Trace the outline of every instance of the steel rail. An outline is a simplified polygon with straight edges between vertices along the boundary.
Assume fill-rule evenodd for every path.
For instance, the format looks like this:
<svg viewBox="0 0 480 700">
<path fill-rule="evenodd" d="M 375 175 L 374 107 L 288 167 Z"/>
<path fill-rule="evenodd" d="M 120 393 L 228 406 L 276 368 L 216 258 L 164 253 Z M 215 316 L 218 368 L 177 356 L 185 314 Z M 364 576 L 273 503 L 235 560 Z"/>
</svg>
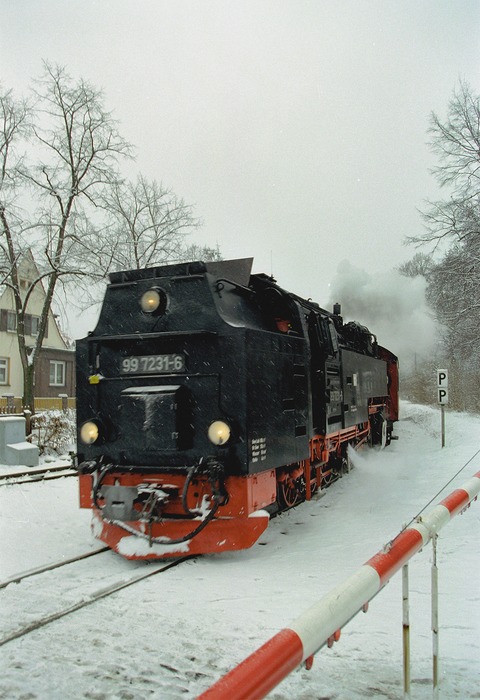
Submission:
<svg viewBox="0 0 480 700">
<path fill-rule="evenodd" d="M 6 473 L 0 473 L 0 480 L 25 476 L 30 475 L 36 475 L 43 474 L 49 472 L 56 472 L 64 470 L 72 469 L 72 464 L 67 464 L 63 465 L 34 467 L 26 467 L 21 471 Z"/>
<path fill-rule="evenodd" d="M 193 558 L 193 554 L 170 562 L 166 565 L 161 566 L 149 571 L 136 575 L 125 581 L 125 580 L 112 584 L 89 595 L 80 601 L 68 607 L 36 620 L 25 626 L 6 635 L 0 639 L 0 647 L 10 642 L 33 632 L 38 629 L 96 602 L 145 579 L 166 571 L 184 562 L 189 559 Z"/>
<path fill-rule="evenodd" d="M 27 483 L 34 483 L 40 481 L 45 481 L 79 475 L 77 470 L 68 465 L 60 466 L 38 469 L 33 469 L 20 472 L 4 473 L 0 475 L 0 486 L 9 486 Z"/>
<path fill-rule="evenodd" d="M 105 547 L 73 557 L 37 567 L 14 575 L 0 583 L 0 589 L 4 588 L 12 583 L 18 583 L 27 578 L 38 575 L 45 572 L 56 569 L 61 567 L 96 555 L 107 551 L 111 551 L 109 547 L 105 546 Z"/>
</svg>

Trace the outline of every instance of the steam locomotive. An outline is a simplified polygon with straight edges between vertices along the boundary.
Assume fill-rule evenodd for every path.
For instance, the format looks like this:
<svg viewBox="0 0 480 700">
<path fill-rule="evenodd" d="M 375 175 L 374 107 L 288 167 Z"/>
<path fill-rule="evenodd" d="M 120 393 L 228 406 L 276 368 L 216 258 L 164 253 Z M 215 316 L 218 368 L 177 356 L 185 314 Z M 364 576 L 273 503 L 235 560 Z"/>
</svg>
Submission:
<svg viewBox="0 0 480 700">
<path fill-rule="evenodd" d="M 343 322 L 338 304 L 332 313 L 279 287 L 271 276 L 251 273 L 252 258 L 217 262 L 194 262 L 112 273 L 96 329 L 77 344 L 77 403 L 80 506 L 93 510 L 93 534 L 123 556 L 131 559 L 162 558 L 248 548 L 257 541 L 272 515 L 307 500 L 349 468 L 349 446 L 389 444 L 398 414 L 398 361 L 363 325 Z"/>
</svg>

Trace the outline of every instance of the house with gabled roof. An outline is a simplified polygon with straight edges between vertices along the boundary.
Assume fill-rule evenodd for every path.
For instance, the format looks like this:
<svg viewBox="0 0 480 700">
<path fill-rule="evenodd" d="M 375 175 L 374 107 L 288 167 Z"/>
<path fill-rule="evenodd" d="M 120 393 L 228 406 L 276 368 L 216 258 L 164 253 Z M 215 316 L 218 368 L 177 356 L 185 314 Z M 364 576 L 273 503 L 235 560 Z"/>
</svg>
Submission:
<svg viewBox="0 0 480 700">
<path fill-rule="evenodd" d="M 35 397 L 57 397 L 63 394 L 75 397 L 75 353 L 72 345 L 63 337 L 55 316 L 50 308 L 47 327 L 35 374 Z M 17 322 L 13 292 L 9 287 L 4 285 L 0 290 L 0 397 L 8 396 L 23 397 L 23 374 L 17 339 Z M 28 304 L 28 312 L 25 316 L 26 345 L 33 345 L 38 331 L 40 316 L 45 296 L 44 286 L 39 282 L 30 298 Z M 21 293 L 25 294 L 31 283 L 40 276 L 31 251 L 27 251 L 19 265 L 19 280 Z"/>
</svg>

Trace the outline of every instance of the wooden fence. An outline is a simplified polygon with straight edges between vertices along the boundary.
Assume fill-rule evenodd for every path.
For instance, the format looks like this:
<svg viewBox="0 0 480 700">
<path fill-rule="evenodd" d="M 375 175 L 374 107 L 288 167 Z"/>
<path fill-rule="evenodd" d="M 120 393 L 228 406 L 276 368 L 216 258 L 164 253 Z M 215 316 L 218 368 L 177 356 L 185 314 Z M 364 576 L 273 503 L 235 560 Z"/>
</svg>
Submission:
<svg viewBox="0 0 480 700">
<path fill-rule="evenodd" d="M 57 397 L 36 397 L 34 400 L 34 406 L 35 412 L 46 410 L 64 410 L 76 408 L 76 401 L 75 397 L 69 397 L 65 395 Z M 0 414 L 24 414 L 24 409 L 21 397 L 5 396 L 0 396 Z"/>
</svg>

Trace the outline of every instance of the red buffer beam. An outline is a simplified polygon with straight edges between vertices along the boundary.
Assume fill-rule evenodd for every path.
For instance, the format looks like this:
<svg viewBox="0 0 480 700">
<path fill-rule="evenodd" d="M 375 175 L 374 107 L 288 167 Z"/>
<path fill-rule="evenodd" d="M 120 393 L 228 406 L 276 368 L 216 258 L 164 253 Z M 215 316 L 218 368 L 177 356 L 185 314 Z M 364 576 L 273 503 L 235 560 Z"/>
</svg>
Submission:
<svg viewBox="0 0 480 700">
<path fill-rule="evenodd" d="M 401 532 L 382 550 L 373 556 L 349 578 L 334 589 L 292 623 L 289 628 L 283 629 L 201 695 L 198 700 L 260 700 L 303 661 L 309 663 L 313 654 L 333 639 L 338 640 L 340 629 L 366 605 L 401 567 L 421 549 L 456 515 L 464 510 L 480 494 L 480 470 L 460 488 L 454 491 L 426 514 L 418 517 L 414 524 Z"/>
</svg>

